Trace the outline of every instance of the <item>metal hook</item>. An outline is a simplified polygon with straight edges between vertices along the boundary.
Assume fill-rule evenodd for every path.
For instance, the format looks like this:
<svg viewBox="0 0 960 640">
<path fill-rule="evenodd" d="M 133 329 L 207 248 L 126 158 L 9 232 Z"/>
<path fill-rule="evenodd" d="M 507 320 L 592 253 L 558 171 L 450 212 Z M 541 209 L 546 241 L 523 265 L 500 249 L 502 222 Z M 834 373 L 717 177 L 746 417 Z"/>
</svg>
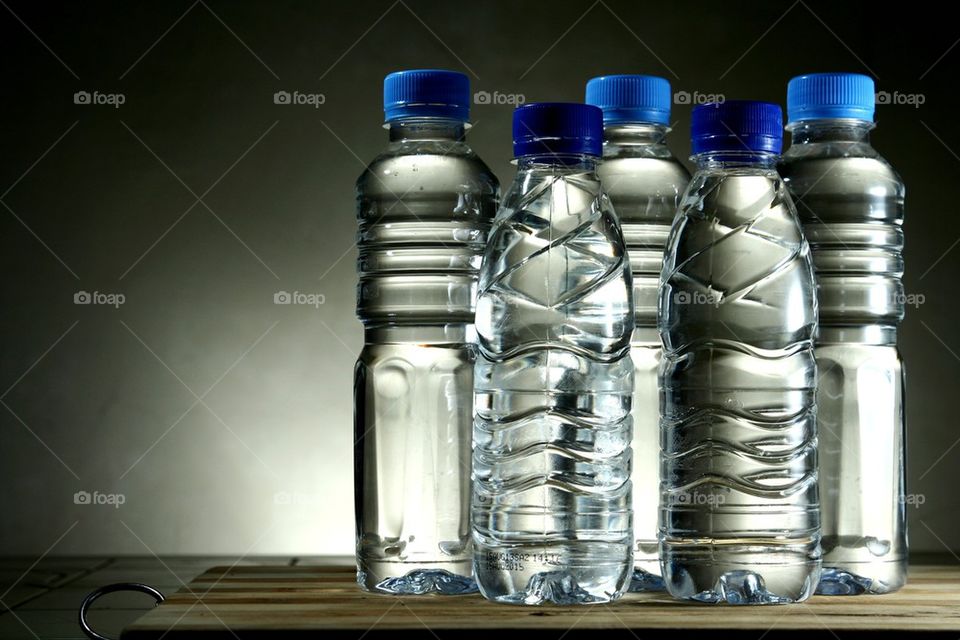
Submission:
<svg viewBox="0 0 960 640">
<path fill-rule="evenodd" d="M 119 591 L 132 591 L 144 593 L 153 597 L 158 605 L 165 600 L 164 595 L 158 590 L 146 584 L 129 582 L 111 584 L 95 589 L 84 598 L 79 611 L 79 624 L 85 635 L 93 640 L 112 640 L 101 635 L 90 627 L 86 619 L 87 612 L 93 603 L 102 596 Z"/>
</svg>

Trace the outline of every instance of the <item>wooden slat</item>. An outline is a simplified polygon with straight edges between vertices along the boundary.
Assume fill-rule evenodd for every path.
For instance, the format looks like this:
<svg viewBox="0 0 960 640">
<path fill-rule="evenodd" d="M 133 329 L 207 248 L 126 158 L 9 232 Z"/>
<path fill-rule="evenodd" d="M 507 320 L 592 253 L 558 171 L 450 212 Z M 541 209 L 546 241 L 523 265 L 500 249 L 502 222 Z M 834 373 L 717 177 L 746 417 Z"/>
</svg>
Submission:
<svg viewBox="0 0 960 640">
<path fill-rule="evenodd" d="M 428 637 L 442 630 L 524 629 L 527 634 L 557 639 L 565 631 L 680 629 L 752 629 L 772 632 L 789 631 L 927 631 L 960 632 L 960 566 L 912 566 L 908 585 L 898 593 L 881 596 L 841 597 L 814 597 L 804 604 L 764 607 L 708 606 L 674 600 L 664 593 L 630 594 L 615 604 L 578 607 L 520 607 L 492 604 L 478 595 L 397 597 L 365 593 L 356 586 L 353 568 L 321 566 L 242 566 L 211 568 L 125 630 L 123 638 L 181 637 L 203 632 L 234 636 L 278 637 L 324 632 L 325 637 L 350 630 L 352 638 L 373 630 L 377 636 L 391 630 L 420 633 Z"/>
</svg>

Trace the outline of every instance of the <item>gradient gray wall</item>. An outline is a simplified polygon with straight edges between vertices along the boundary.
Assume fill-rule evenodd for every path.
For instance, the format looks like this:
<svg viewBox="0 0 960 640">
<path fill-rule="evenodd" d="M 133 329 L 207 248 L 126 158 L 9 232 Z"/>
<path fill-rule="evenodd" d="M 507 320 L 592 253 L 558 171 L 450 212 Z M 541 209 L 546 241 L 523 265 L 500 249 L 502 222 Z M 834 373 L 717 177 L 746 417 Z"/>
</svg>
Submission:
<svg viewBox="0 0 960 640">
<path fill-rule="evenodd" d="M 644 72 L 670 77 L 676 91 L 782 101 L 789 77 L 806 71 L 849 70 L 874 74 L 879 89 L 900 97 L 921 94 L 925 103 L 881 105 L 875 144 L 898 168 L 908 185 L 906 289 L 924 302 L 910 309 L 900 339 L 909 374 L 909 490 L 916 498 L 909 509 L 913 550 L 960 548 L 960 493 L 952 487 L 959 462 L 957 402 L 960 373 L 960 306 L 957 301 L 960 225 L 954 190 L 960 182 L 960 137 L 952 87 L 960 58 L 955 25 L 930 20 L 934 7 L 911 2 L 909 13 L 866 15 L 861 5 L 818 2 L 474 2 L 263 2 L 67 3 L 62 6 L 12 0 L 1 9 L 4 89 L 0 185 L 3 295 L 0 388 L 0 477 L 4 486 L 0 553 L 246 553 L 324 554 L 352 552 L 352 366 L 363 336 L 353 312 L 356 262 L 353 181 L 382 145 L 381 81 L 385 73 L 402 68 L 441 67 L 465 70 L 477 91 L 524 95 L 527 100 L 581 100 L 584 81 L 603 72 Z M 510 104 L 476 105 L 471 142 L 506 184 L 510 179 Z M 687 156 L 689 105 L 676 105 L 671 147 Z M 320 307 L 273 304 L 279 291 L 323 294 Z M 324 94 L 321 106 L 273 103 L 276 91 Z M 80 291 L 124 295 L 123 305 L 74 304 Z M 124 504 L 76 504 L 75 493 L 120 494 Z M 74 103 L 77 91 L 89 92 L 93 103 L 122 93 L 123 105 Z"/>
</svg>

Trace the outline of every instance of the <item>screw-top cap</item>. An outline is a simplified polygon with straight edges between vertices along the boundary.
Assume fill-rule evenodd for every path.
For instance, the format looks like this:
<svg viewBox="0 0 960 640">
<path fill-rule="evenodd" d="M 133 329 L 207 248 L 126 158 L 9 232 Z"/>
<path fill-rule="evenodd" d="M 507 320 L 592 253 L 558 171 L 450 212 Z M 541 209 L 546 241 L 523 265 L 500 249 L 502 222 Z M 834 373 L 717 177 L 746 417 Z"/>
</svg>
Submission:
<svg viewBox="0 0 960 640">
<path fill-rule="evenodd" d="M 694 155 L 715 151 L 780 153 L 782 145 L 783 126 L 782 111 L 779 105 L 765 102 L 740 100 L 728 100 L 723 102 L 708 103 L 694 107 L 692 114 L 691 137 L 692 151 Z"/>
<path fill-rule="evenodd" d="M 470 93 L 470 82 L 466 75 L 454 71 L 427 69 L 423 70 L 407 70 L 390 73 L 384 78 L 384 101 L 385 121 L 389 122 L 408 117 L 439 117 L 455 119 L 466 122 L 469 117 Z"/>
<path fill-rule="evenodd" d="M 671 90 L 669 80 L 660 77 L 644 75 L 610 75 L 593 78 L 587 82 L 585 103 L 602 108 L 604 125 L 638 123 L 669 124 L 671 105 Z"/>
<path fill-rule="evenodd" d="M 577 103 L 529 103 L 515 109 L 513 119 L 513 145 L 515 157 L 534 155 L 579 154 L 600 156 L 602 152 L 603 123 L 601 110 L 595 106 Z"/>
<path fill-rule="evenodd" d="M 874 117 L 875 97 L 875 87 L 873 79 L 866 75 L 851 73 L 818 73 L 796 76 L 788 82 L 787 93 L 788 125 L 805 120 L 842 118 L 856 119 L 872 122 Z"/>
</svg>

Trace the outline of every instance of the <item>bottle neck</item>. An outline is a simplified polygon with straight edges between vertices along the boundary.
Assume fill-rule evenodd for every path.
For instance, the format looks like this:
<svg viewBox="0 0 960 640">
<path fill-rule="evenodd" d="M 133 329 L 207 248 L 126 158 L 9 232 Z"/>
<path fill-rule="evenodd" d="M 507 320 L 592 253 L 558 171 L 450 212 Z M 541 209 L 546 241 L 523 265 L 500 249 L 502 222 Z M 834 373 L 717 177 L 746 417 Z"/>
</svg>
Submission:
<svg viewBox="0 0 960 640">
<path fill-rule="evenodd" d="M 408 141 L 459 141 L 465 138 L 466 124 L 461 120 L 442 118 L 411 117 L 395 120 L 388 123 L 389 131 L 389 138 L 391 142 Z"/>
<path fill-rule="evenodd" d="M 517 159 L 518 173 L 523 174 L 542 174 L 559 175 L 572 174 L 595 173 L 599 159 L 595 156 L 583 154 L 548 154 L 546 155 L 538 155 L 524 156 Z"/>
<path fill-rule="evenodd" d="M 622 124 L 608 125 L 604 127 L 604 142 L 622 147 L 662 144 L 670 128 L 665 125 L 646 123 L 624 123 Z"/>
<path fill-rule="evenodd" d="M 871 122 L 854 119 L 824 119 L 818 120 L 806 121 L 788 125 L 787 129 L 791 134 L 792 145 L 831 142 L 870 143 L 870 131 L 876 126 Z"/>
<path fill-rule="evenodd" d="M 759 171 L 775 170 L 776 164 L 779 158 L 779 154 L 770 152 L 721 150 L 701 153 L 693 157 L 699 170 L 735 169 L 746 170 L 755 169 Z"/>
</svg>

